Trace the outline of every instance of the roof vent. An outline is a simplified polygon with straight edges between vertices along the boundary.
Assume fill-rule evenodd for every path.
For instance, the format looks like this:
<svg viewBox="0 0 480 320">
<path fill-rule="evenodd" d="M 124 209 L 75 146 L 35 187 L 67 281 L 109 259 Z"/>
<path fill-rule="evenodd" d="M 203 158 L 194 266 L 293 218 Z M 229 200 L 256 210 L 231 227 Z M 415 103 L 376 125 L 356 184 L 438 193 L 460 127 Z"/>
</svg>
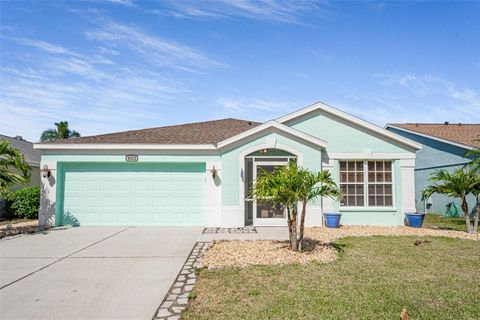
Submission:
<svg viewBox="0 0 480 320">
<path fill-rule="evenodd" d="M 449 122 L 447 121 L 444 122 L 445 125 L 449 125 Z"/>
</svg>

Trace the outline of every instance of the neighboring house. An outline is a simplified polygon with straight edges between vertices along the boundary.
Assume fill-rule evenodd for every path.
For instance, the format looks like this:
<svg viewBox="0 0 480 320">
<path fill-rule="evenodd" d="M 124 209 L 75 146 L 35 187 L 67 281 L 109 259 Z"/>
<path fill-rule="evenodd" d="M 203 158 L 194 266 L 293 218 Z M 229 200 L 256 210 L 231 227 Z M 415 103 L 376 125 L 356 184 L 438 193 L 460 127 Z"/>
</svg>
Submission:
<svg viewBox="0 0 480 320">
<path fill-rule="evenodd" d="M 404 220 L 404 212 L 415 210 L 414 179 L 415 152 L 422 148 L 419 144 L 320 102 L 283 117 L 263 123 L 232 119 L 227 119 L 115 133 L 38 144 L 34 146 L 42 151 L 42 168 L 47 165 L 52 174 L 50 178 L 43 179 L 44 189 L 39 220 L 42 224 L 202 226 L 239 227 L 247 225 L 262 226 L 286 225 L 285 211 L 278 207 L 257 203 L 250 199 L 248 189 L 261 170 L 271 170 L 292 160 L 311 170 L 330 170 L 346 196 L 341 202 L 325 198 L 309 204 L 306 226 L 322 225 L 322 212 L 341 211 L 343 224 L 386 225 L 402 225 Z"/>
<path fill-rule="evenodd" d="M 463 167 L 472 159 L 465 158 L 465 153 L 469 150 L 480 147 L 480 124 L 451 124 L 447 122 L 441 124 L 436 124 L 432 123 L 428 124 L 409 123 L 405 124 L 387 124 L 386 129 L 390 131 L 422 144 L 423 148 L 417 152 L 415 172 L 415 200 L 417 210 L 423 212 L 426 208 L 428 212 L 443 214 L 446 210 L 447 203 L 455 202 L 460 205 L 459 200 L 445 196 L 436 194 L 426 201 L 422 201 L 422 193 L 426 186 L 432 183 L 429 180 L 430 176 L 435 170 L 442 169 L 450 171 Z M 470 196 L 468 200 L 469 208 L 473 210 L 475 205 L 474 197 Z"/>
<path fill-rule="evenodd" d="M 5 140 L 10 142 L 10 145 L 20 151 L 24 156 L 25 160 L 30 166 L 32 170 L 31 172 L 31 176 L 29 184 L 31 186 L 40 186 L 40 164 L 41 154 L 40 150 L 34 149 L 34 143 L 27 141 L 18 139 L 0 134 L 0 140 Z"/>
<path fill-rule="evenodd" d="M 3 135 L 0 134 L 0 140 L 5 140 L 10 142 L 11 146 L 19 150 L 24 156 L 26 161 L 30 166 L 32 170 L 30 179 L 29 186 L 40 186 L 40 160 L 41 154 L 40 150 L 34 149 L 32 141 L 30 142 Z M 0 200 L 0 216 L 3 216 L 4 212 L 4 206 L 3 201 Z M 16 186 L 17 189 L 22 186 Z"/>
</svg>

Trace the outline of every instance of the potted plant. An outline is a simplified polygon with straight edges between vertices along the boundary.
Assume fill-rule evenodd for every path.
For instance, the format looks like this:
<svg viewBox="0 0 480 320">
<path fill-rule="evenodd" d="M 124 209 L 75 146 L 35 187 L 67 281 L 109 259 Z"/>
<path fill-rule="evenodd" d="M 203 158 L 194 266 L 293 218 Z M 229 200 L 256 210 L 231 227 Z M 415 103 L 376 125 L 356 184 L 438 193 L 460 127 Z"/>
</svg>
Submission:
<svg viewBox="0 0 480 320">
<path fill-rule="evenodd" d="M 340 213 L 324 213 L 323 216 L 324 216 L 325 224 L 327 227 L 332 228 L 338 228 L 340 225 L 340 221 L 342 214 Z"/>
<path fill-rule="evenodd" d="M 405 213 L 407 225 L 413 228 L 420 228 L 422 227 L 425 216 L 425 213 L 420 212 L 416 212 L 414 213 Z"/>
</svg>

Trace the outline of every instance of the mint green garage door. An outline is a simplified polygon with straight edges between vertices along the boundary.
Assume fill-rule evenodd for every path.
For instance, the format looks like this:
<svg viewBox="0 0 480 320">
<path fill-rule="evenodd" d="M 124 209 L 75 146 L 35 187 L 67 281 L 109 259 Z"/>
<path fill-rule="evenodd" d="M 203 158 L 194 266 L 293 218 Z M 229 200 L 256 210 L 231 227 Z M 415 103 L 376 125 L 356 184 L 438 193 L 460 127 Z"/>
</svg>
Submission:
<svg viewBox="0 0 480 320">
<path fill-rule="evenodd" d="M 64 187 L 63 204 L 60 224 L 69 225 L 91 226 L 95 225 L 182 226 L 204 226 L 205 196 L 205 164 L 132 164 L 128 163 L 116 164 L 92 164 L 67 163 L 62 165 Z"/>
</svg>

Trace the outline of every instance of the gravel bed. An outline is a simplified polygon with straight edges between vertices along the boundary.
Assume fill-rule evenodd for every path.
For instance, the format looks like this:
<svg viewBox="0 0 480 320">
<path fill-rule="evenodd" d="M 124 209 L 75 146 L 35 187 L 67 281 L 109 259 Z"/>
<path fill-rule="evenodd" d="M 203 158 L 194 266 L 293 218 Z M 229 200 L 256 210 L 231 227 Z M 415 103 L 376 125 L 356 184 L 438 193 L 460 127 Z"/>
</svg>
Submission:
<svg viewBox="0 0 480 320">
<path fill-rule="evenodd" d="M 246 241 L 216 241 L 212 247 L 206 252 L 202 259 L 204 265 L 210 268 L 218 268 L 235 266 L 258 265 L 272 265 L 298 263 L 303 264 L 314 261 L 327 262 L 335 261 L 337 253 L 335 249 L 327 243 L 322 242 L 310 239 L 304 239 L 304 252 L 294 252 L 290 250 L 287 241 L 252 240 Z"/>
<path fill-rule="evenodd" d="M 343 226 L 337 229 L 322 227 L 306 228 L 305 236 L 324 242 L 330 242 L 337 239 L 349 236 L 373 236 L 377 235 L 388 236 L 402 236 L 406 235 L 425 236 L 438 236 L 469 240 L 480 240 L 480 234 L 470 234 L 460 231 L 425 228 L 412 228 L 404 226 L 393 227 L 379 226 Z"/>
<path fill-rule="evenodd" d="M 378 235 L 387 236 L 404 236 L 408 235 L 423 236 L 439 236 L 470 240 L 480 240 L 479 234 L 469 234 L 465 232 L 446 230 L 423 228 L 418 229 L 406 227 L 346 226 L 336 229 L 322 227 L 310 228 L 306 228 L 305 233 L 304 248 L 304 252 L 294 252 L 290 250 L 287 241 L 254 240 L 246 241 L 215 241 L 214 245 L 205 253 L 202 259 L 203 264 L 211 269 L 236 266 L 241 267 L 249 265 L 278 265 L 296 263 L 304 264 L 315 261 L 325 263 L 331 262 L 335 260 L 337 256 L 337 252 L 330 243 L 340 238 L 351 236 L 355 237 L 372 236 Z"/>
</svg>

